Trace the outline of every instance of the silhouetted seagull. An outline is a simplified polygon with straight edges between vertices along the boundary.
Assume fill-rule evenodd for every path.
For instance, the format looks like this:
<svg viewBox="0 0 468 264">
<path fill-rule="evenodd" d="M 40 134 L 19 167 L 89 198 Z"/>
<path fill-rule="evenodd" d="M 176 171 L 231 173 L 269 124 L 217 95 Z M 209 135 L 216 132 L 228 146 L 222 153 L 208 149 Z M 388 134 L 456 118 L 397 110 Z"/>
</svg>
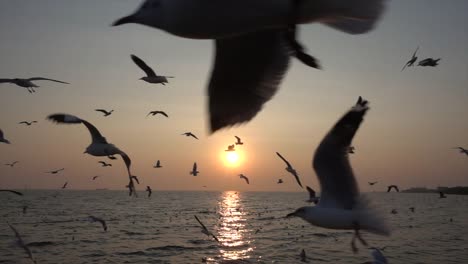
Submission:
<svg viewBox="0 0 468 264">
<path fill-rule="evenodd" d="M 300 180 L 298 175 L 297 172 L 287 160 L 278 152 L 275 153 L 286 163 L 287 167 L 284 169 L 288 172 L 294 176 L 298 184 L 302 189 L 303 187 Z"/>
<path fill-rule="evenodd" d="M 93 176 L 92 179 L 93 181 L 97 179 L 99 176 Z"/>
<path fill-rule="evenodd" d="M 34 93 L 35 91 L 34 87 L 35 88 L 40 87 L 32 82 L 33 81 L 44 80 L 56 82 L 65 84 L 69 84 L 69 83 L 57 80 L 47 78 L 39 77 L 34 77 L 32 78 L 24 79 L 20 78 L 8 79 L 0 79 L 0 83 L 12 83 L 25 88 L 29 91 L 27 92 Z"/>
<path fill-rule="evenodd" d="M 373 261 L 364 262 L 363 264 L 388 264 L 388 262 L 386 258 L 379 249 L 375 248 L 372 248 L 371 254 L 373 257 Z"/>
<path fill-rule="evenodd" d="M 63 168 L 59 169 L 46 172 L 44 173 L 57 174 L 65 169 Z"/>
<path fill-rule="evenodd" d="M 411 207 L 409 208 L 412 213 L 416 212 L 415 211 L 415 207 Z"/>
<path fill-rule="evenodd" d="M 287 217 L 294 216 L 298 216 L 314 225 L 332 229 L 354 229 L 354 234 L 351 244 L 353 251 L 358 251 L 354 240 L 358 238 L 364 246 L 368 244 L 361 238 L 359 231 L 364 230 L 377 234 L 384 235 L 390 235 L 384 221 L 371 207 L 368 200 L 364 196 L 360 194 L 352 168 L 350 164 L 347 150 L 351 143 L 368 109 L 368 102 L 360 97 L 357 102 L 333 127 L 321 142 L 316 151 L 313 160 L 313 166 L 321 186 L 321 197 L 317 206 L 308 206 L 299 208 L 294 212 L 287 215 Z"/>
<path fill-rule="evenodd" d="M 278 184 L 282 184 L 283 182 L 283 180 L 282 179 L 278 179 L 277 185 Z"/>
<path fill-rule="evenodd" d="M 14 167 L 15 165 L 16 164 L 20 161 L 15 161 L 11 163 L 6 163 L 5 166 L 7 166 Z"/>
<path fill-rule="evenodd" d="M 368 182 L 369 185 L 372 186 L 378 183 L 377 181 L 373 182 Z"/>
<path fill-rule="evenodd" d="M 288 68 L 291 55 L 295 57 L 308 66 L 316 68 L 320 67 L 316 59 L 305 53 L 304 48 L 298 41 L 296 28 L 298 24 L 321 22 L 336 29 L 352 34 L 361 34 L 370 31 L 379 19 L 384 9 L 384 0 L 365 0 L 352 2 L 344 1 L 276 1 L 248 0 L 223 2 L 175 0 L 170 1 L 146 0 L 135 13 L 115 21 L 113 26 L 129 23 L 136 23 L 160 29 L 181 37 L 196 39 L 215 39 L 215 58 L 208 87 L 210 123 L 212 133 L 222 128 L 250 121 L 275 94 Z M 256 10 L 256 12 L 246 12 L 246 10 Z"/>
<path fill-rule="evenodd" d="M 232 152 L 235 151 L 235 144 L 231 145 L 229 145 L 227 149 L 224 151 L 228 152 Z"/>
<path fill-rule="evenodd" d="M 61 189 L 65 189 L 67 187 L 68 183 L 69 182 L 65 182 Z"/>
<path fill-rule="evenodd" d="M 95 222 L 99 222 L 102 226 L 104 231 L 106 232 L 107 230 L 107 226 L 105 220 L 102 219 L 94 216 L 89 216 L 90 221 Z"/>
<path fill-rule="evenodd" d="M 21 196 L 23 196 L 23 193 L 17 191 L 4 189 L 0 189 L 0 192 L 8 192 Z"/>
<path fill-rule="evenodd" d="M 412 67 L 416 61 L 418 57 L 417 58 L 416 54 L 419 48 L 419 45 L 416 50 L 414 52 L 410 60 L 406 62 L 406 63 L 403 67 L 401 71 L 402 71 L 407 67 Z"/>
<path fill-rule="evenodd" d="M 114 110 L 106 111 L 108 110 L 102 109 L 96 109 L 94 110 L 102 113 L 103 113 L 105 117 L 106 117 L 112 114 Z"/>
<path fill-rule="evenodd" d="M 4 138 L 4 134 L 2 130 L 0 128 L 0 142 L 8 144 L 10 144 L 10 141 Z"/>
<path fill-rule="evenodd" d="M 192 137 L 198 140 L 198 138 L 191 132 L 186 132 L 180 135 L 184 135 L 188 137 Z"/>
<path fill-rule="evenodd" d="M 197 164 L 195 161 L 193 165 L 192 171 L 190 171 L 190 175 L 197 176 L 199 172 L 197 169 Z"/>
<path fill-rule="evenodd" d="M 146 190 L 148 193 L 148 197 L 151 197 L 152 193 L 152 189 L 149 187 L 151 186 L 147 186 Z"/>
<path fill-rule="evenodd" d="M 389 192 L 393 189 L 395 189 L 396 192 L 399 192 L 399 190 L 398 186 L 394 185 L 389 185 L 391 186 L 388 186 L 387 192 Z"/>
<path fill-rule="evenodd" d="M 139 180 L 138 180 L 137 176 L 133 175 L 130 177 L 135 180 L 137 183 L 138 184 L 139 184 Z"/>
<path fill-rule="evenodd" d="M 435 67 L 439 65 L 438 63 L 440 60 L 440 58 L 436 59 L 431 58 L 427 58 L 427 59 L 422 60 L 418 62 L 418 66 L 422 66 L 424 67 L 428 66 Z"/>
<path fill-rule="evenodd" d="M 157 160 L 156 164 L 152 167 L 155 168 L 161 168 L 162 167 L 160 161 L 161 160 Z"/>
<path fill-rule="evenodd" d="M 459 149 L 461 154 L 462 153 L 463 153 L 467 155 L 468 157 L 468 149 L 462 148 L 464 147 L 457 147 L 453 149 Z M 1 138 L 1 133 L 0 135 L 0 140 Z"/>
<path fill-rule="evenodd" d="M 151 115 L 154 116 L 158 114 L 160 114 L 166 117 L 168 117 L 168 115 L 163 111 L 150 111 L 147 116 Z"/>
<path fill-rule="evenodd" d="M 236 140 L 235 145 L 242 145 L 245 143 L 242 142 L 240 137 L 236 136 L 235 137 L 237 141 Z"/>
<path fill-rule="evenodd" d="M 30 126 L 34 123 L 37 123 L 37 121 L 29 121 L 31 122 L 26 121 L 22 121 L 17 124 L 24 124 L 28 126 Z"/>
<path fill-rule="evenodd" d="M 37 263 L 35 259 L 34 259 L 31 251 L 28 247 L 24 242 L 21 236 L 17 230 L 11 225 L 7 222 L 8 225 L 13 231 L 14 232 L 17 239 L 17 245 L 23 248 L 33 263 Z"/>
<path fill-rule="evenodd" d="M 306 187 L 306 188 L 309 194 L 309 199 L 306 201 L 308 202 L 316 204 L 319 202 L 319 198 L 317 196 L 316 198 L 316 193 L 311 187 L 307 186 Z"/>
<path fill-rule="evenodd" d="M 439 191 L 439 198 L 447 198 L 445 194 L 441 191 Z"/>
<path fill-rule="evenodd" d="M 135 55 L 131 54 L 131 58 L 135 64 L 139 67 L 145 72 L 147 76 L 140 78 L 140 80 L 143 80 L 149 83 L 153 83 L 155 84 L 160 83 L 163 85 L 168 82 L 167 78 L 175 78 L 172 76 L 161 76 L 156 74 L 153 70 L 153 69 L 148 66 L 145 62 Z"/>
<path fill-rule="evenodd" d="M 98 164 L 99 162 L 102 166 L 103 167 L 113 166 L 111 165 L 113 164 L 107 163 L 104 161 L 98 161 Z"/>
<path fill-rule="evenodd" d="M 128 175 L 130 182 L 133 182 L 131 175 L 130 168 L 131 164 L 131 160 L 127 154 L 112 144 L 108 143 L 106 139 L 102 136 L 95 126 L 85 120 L 79 118 L 75 116 L 67 114 L 54 114 L 48 116 L 48 119 L 56 123 L 63 124 L 82 124 L 86 126 L 90 133 L 92 141 L 90 145 L 86 149 L 84 153 L 89 154 L 93 156 L 106 156 L 110 157 L 113 155 L 119 154 L 124 161 L 127 168 Z M 130 185 L 130 188 L 134 187 L 134 185 Z M 137 192 L 131 192 L 135 194 Z"/>
<path fill-rule="evenodd" d="M 249 180 L 248 177 L 244 176 L 246 175 L 241 174 L 239 175 L 240 179 L 244 179 L 245 180 L 247 184 L 249 184 Z"/>
<path fill-rule="evenodd" d="M 352 154 L 356 153 L 354 152 L 355 148 L 354 146 L 353 146 L 349 146 L 348 151 L 348 153 Z"/>
<path fill-rule="evenodd" d="M 194 215 L 195 218 L 201 226 L 201 232 L 208 236 L 210 236 L 214 238 L 217 242 L 219 242 L 218 238 L 206 228 L 206 227 L 196 215 Z"/>
<path fill-rule="evenodd" d="M 303 248 L 300 254 L 301 263 L 302 262 L 307 262 L 307 259 L 306 254 L 304 249 Z"/>
</svg>

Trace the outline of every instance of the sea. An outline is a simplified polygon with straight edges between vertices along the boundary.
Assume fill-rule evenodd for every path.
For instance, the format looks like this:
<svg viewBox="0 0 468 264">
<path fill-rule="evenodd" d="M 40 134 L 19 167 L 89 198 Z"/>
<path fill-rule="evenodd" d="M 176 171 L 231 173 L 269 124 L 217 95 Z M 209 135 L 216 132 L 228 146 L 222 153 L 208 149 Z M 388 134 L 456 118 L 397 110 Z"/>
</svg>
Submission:
<svg viewBox="0 0 468 264">
<path fill-rule="evenodd" d="M 17 229 L 24 242 L 30 249 L 37 263 L 71 264 L 76 263 L 302 263 L 300 253 L 304 249 L 307 263 L 364 263 L 372 260 L 370 247 L 381 248 L 389 263 L 454 263 L 468 264 L 468 196 L 450 195 L 443 199 L 437 194 L 389 193 L 365 193 L 372 203 L 386 219 L 392 231 L 390 236 L 378 236 L 363 231 L 362 235 L 368 243 L 368 247 L 358 243 L 359 252 L 353 253 L 350 246 L 353 231 L 327 229 L 314 226 L 298 218 L 284 218 L 287 214 L 307 204 L 307 193 L 268 192 L 208 191 L 153 191 L 151 198 L 140 190 L 137 198 L 128 196 L 126 191 L 100 190 L 84 191 L 66 190 L 23 190 L 24 197 L 8 193 L 0 193 L 0 263 L 33 263 L 17 240 L 8 223 Z M 195 219 L 195 214 L 217 238 L 219 242 L 201 232 L 200 224 Z M 106 220 L 108 230 L 104 231 L 101 223 L 90 221 L 89 215 Z M 414 207 L 414 213 L 408 208 Z"/>
</svg>

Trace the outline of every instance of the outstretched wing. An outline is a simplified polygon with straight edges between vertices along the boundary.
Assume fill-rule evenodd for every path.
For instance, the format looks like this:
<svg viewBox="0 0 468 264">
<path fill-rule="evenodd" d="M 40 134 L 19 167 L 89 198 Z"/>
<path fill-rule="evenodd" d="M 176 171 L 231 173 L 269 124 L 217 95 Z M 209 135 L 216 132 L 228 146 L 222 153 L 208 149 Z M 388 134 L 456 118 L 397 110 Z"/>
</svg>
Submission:
<svg viewBox="0 0 468 264">
<path fill-rule="evenodd" d="M 136 65 L 138 66 L 145 72 L 148 77 L 155 77 L 157 76 L 153 69 L 148 66 L 145 62 L 135 55 L 133 55 L 132 53 L 131 58 Z"/>
<path fill-rule="evenodd" d="M 35 77 L 27 79 L 30 81 L 40 80 L 44 80 L 56 82 L 65 84 L 69 84 L 69 83 L 53 79 L 46 78 L 40 77 Z"/>
<path fill-rule="evenodd" d="M 275 153 L 286 163 L 287 167 L 292 168 L 291 164 L 278 152 Z"/>
<path fill-rule="evenodd" d="M 94 143 L 99 143 L 108 144 L 106 140 L 94 126 L 90 123 L 75 116 L 68 114 L 52 114 L 47 117 L 47 119 L 56 123 L 74 124 L 83 123 L 88 129 L 91 135 L 93 144 Z"/>
<path fill-rule="evenodd" d="M 198 220 L 200 219 L 195 215 L 194 216 L 195 218 L 202 227 L 203 229 L 207 230 L 206 226 L 200 221 L 202 220 Z"/>
</svg>

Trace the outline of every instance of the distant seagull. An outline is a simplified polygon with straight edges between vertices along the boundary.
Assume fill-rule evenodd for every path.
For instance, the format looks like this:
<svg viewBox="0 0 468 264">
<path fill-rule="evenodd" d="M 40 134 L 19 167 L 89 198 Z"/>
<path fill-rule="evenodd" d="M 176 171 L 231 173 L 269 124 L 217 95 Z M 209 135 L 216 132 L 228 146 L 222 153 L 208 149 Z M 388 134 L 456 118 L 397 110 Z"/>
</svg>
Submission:
<svg viewBox="0 0 468 264">
<path fill-rule="evenodd" d="M 314 204 L 318 204 L 319 200 L 320 199 L 316 196 L 316 192 L 311 188 L 312 187 L 306 186 L 306 188 L 309 194 L 309 199 L 306 201 L 311 203 L 313 202 Z"/>
<path fill-rule="evenodd" d="M 156 164 L 152 167 L 155 168 L 161 168 L 162 167 L 160 161 L 161 160 L 157 160 Z"/>
<path fill-rule="evenodd" d="M 23 196 L 23 193 L 17 191 L 4 189 L 0 189 L 0 192 L 8 192 L 21 196 Z"/>
<path fill-rule="evenodd" d="M 232 152 L 235 151 L 235 144 L 231 145 L 229 145 L 227 149 L 224 151 L 228 152 Z"/>
<path fill-rule="evenodd" d="M 277 185 L 278 184 L 282 184 L 283 182 L 283 180 L 282 179 L 278 179 Z"/>
<path fill-rule="evenodd" d="M 102 226 L 104 231 L 106 232 L 107 230 L 107 226 L 105 220 L 102 219 L 94 216 L 89 216 L 90 221 L 94 222 L 98 222 L 101 223 Z"/>
<path fill-rule="evenodd" d="M 298 184 L 302 189 L 303 187 L 299 178 L 299 174 L 298 176 L 297 172 L 287 160 L 278 152 L 275 153 L 286 163 L 287 167 L 284 169 L 288 172 L 294 176 Z"/>
<path fill-rule="evenodd" d="M 313 160 L 313 167 L 319 180 L 321 188 L 321 197 L 317 206 L 308 206 L 299 208 L 294 212 L 287 215 L 287 217 L 294 216 L 300 217 L 314 225 L 326 228 L 335 229 L 349 229 L 354 230 L 354 234 L 351 245 L 353 251 L 358 252 L 355 243 L 357 237 L 361 243 L 367 246 L 367 244 L 360 235 L 359 231 L 364 230 L 381 235 L 390 235 L 383 219 L 374 211 L 365 197 L 360 194 L 352 168 L 349 161 L 349 157 L 347 150 L 351 143 L 362 121 L 365 114 L 369 109 L 367 101 L 359 97 L 357 102 L 333 127 L 321 142 L 316 151 Z"/>
<path fill-rule="evenodd" d="M 141 68 L 146 74 L 147 76 L 140 78 L 140 80 L 143 80 L 149 83 L 159 84 L 157 83 L 159 83 L 163 85 L 168 82 L 167 78 L 175 78 L 172 76 L 161 76 L 156 74 L 153 69 L 148 66 L 144 61 L 135 55 L 131 54 L 131 58 L 135 64 Z"/>
<path fill-rule="evenodd" d="M 34 123 L 37 123 L 37 121 L 29 121 L 31 122 L 26 121 L 22 121 L 17 124 L 24 124 L 28 126 L 30 126 Z"/>
<path fill-rule="evenodd" d="M 389 185 L 391 186 L 388 186 L 387 192 L 389 192 L 393 189 L 395 189 L 396 192 L 399 192 L 399 190 L 398 186 L 394 185 Z"/>
<path fill-rule="evenodd" d="M 247 184 L 249 184 L 249 180 L 248 177 L 244 176 L 246 175 L 241 174 L 239 175 L 240 179 L 244 179 L 245 180 Z"/>
<path fill-rule="evenodd" d="M 61 189 L 65 189 L 67 187 L 68 183 L 69 182 L 65 182 Z"/>
<path fill-rule="evenodd" d="M 146 190 L 148 193 L 148 197 L 151 197 L 152 193 L 152 189 L 149 187 L 151 186 L 147 186 Z"/>
<path fill-rule="evenodd" d="M 186 132 L 180 135 L 184 135 L 188 137 L 192 137 L 198 140 L 198 138 L 191 132 Z"/>
<path fill-rule="evenodd" d="M 422 60 L 418 62 L 418 66 L 422 66 L 424 67 L 428 66 L 435 67 L 439 65 L 438 63 L 440 60 L 440 58 L 436 59 L 431 58 L 427 58 L 427 59 Z"/>
<path fill-rule="evenodd" d="M 415 207 L 411 207 L 409 208 L 412 213 L 416 212 L 415 211 Z"/>
<path fill-rule="evenodd" d="M 7 143 L 5 144 L 10 144 L 10 141 L 4 138 L 4 134 L 2 130 L 0 128 L 0 142 Z"/>
<path fill-rule="evenodd" d="M 302 262 L 307 262 L 307 257 L 304 249 L 303 248 L 300 254 L 301 263 Z"/>
<path fill-rule="evenodd" d="M 193 168 L 191 172 L 190 170 L 190 175 L 197 176 L 199 172 L 197 169 L 197 165 L 196 161 L 193 165 Z"/>
<path fill-rule="evenodd" d="M 44 173 L 57 174 L 65 169 L 63 168 L 59 169 L 46 172 Z"/>
<path fill-rule="evenodd" d="M 217 242 L 219 242 L 218 238 L 206 228 L 206 227 L 196 215 L 194 215 L 195 218 L 201 226 L 201 232 L 208 236 L 212 236 Z"/>
<path fill-rule="evenodd" d="M 406 63 L 403 67 L 401 71 L 402 71 L 407 67 L 412 67 L 416 61 L 418 57 L 417 58 L 416 54 L 419 48 L 419 45 L 416 50 L 414 52 L 410 60 L 406 62 Z"/>
<path fill-rule="evenodd" d="M 377 181 L 373 182 L 368 182 L 369 185 L 372 186 L 378 183 Z"/>
<path fill-rule="evenodd" d="M 6 163 L 5 166 L 7 166 L 14 167 L 15 165 L 16 164 L 20 161 L 15 161 L 11 163 Z"/>
<path fill-rule="evenodd" d="M 315 1 L 266 1 L 262 0 L 248 1 L 220 1 L 197 1 L 175 0 L 169 1 L 147 0 L 133 14 L 121 18 L 114 22 L 113 26 L 131 23 L 135 23 L 157 28 L 181 37 L 195 39 L 211 39 L 215 41 L 215 55 L 208 87 L 210 123 L 210 131 L 214 132 L 222 128 L 250 121 L 276 93 L 284 76 L 287 72 L 290 62 L 290 57 L 294 56 L 309 67 L 320 68 L 318 60 L 305 53 L 305 49 L 299 42 L 297 36 L 297 25 L 320 21 L 336 29 L 352 34 L 362 34 L 371 30 L 383 13 L 385 1 L 381 0 L 363 1 L 335 1 L 319 4 Z M 257 10 L 255 15 L 249 11 L 249 7 Z"/>
<path fill-rule="evenodd" d="M 93 176 L 92 179 L 93 181 L 97 179 L 99 176 Z"/>
<path fill-rule="evenodd" d="M 463 153 L 468 156 L 468 149 L 466 149 L 462 147 L 457 147 L 453 149 L 459 149 L 461 154 L 462 153 Z M 0 135 L 0 140 L 1 138 L 1 133 Z"/>
<path fill-rule="evenodd" d="M 98 164 L 99 162 L 102 166 L 103 167 L 113 166 L 111 165 L 113 164 L 107 163 L 104 161 L 98 161 Z"/>
<path fill-rule="evenodd" d="M 353 146 L 349 146 L 348 151 L 348 153 L 352 154 L 356 153 L 354 152 L 355 148 L 354 146 Z"/>
<path fill-rule="evenodd" d="M 235 137 L 237 141 L 236 140 L 235 145 L 242 145 L 245 143 L 242 142 L 240 137 L 236 136 Z"/>
<path fill-rule="evenodd" d="M 163 111 L 150 111 L 147 116 L 151 115 L 154 116 L 158 114 L 160 114 L 168 118 L 169 116 Z"/>
<path fill-rule="evenodd" d="M 17 245 L 23 248 L 33 263 L 37 263 L 33 256 L 31 251 L 28 247 L 24 242 L 18 231 L 11 225 L 7 222 L 8 225 L 13 231 L 14 232 L 17 239 Z"/>
<path fill-rule="evenodd" d="M 131 175 L 130 168 L 131 164 L 131 160 L 127 154 L 112 144 L 108 143 L 106 139 L 100 133 L 95 126 L 85 120 L 79 118 L 75 116 L 67 114 L 54 114 L 48 116 L 48 119 L 55 123 L 70 124 L 84 124 L 89 131 L 91 135 L 92 141 L 90 145 L 86 149 L 84 153 L 89 154 L 93 156 L 105 156 L 112 157 L 112 155 L 119 154 L 124 161 L 127 168 L 128 175 L 130 182 L 133 182 Z M 134 185 L 130 185 L 130 188 L 134 187 Z M 133 189 L 132 193 L 136 194 Z"/>
<path fill-rule="evenodd" d="M 396 214 L 399 212 L 395 209 L 392 209 L 391 212 L 392 214 Z"/>
<path fill-rule="evenodd" d="M 40 77 L 32 77 L 34 78 L 24 79 L 19 78 L 11 79 L 0 79 L 0 83 L 12 83 L 25 88 L 29 91 L 27 92 L 34 93 L 35 91 L 34 87 L 35 88 L 40 87 L 32 82 L 33 81 L 40 80 L 44 80 L 56 82 L 65 84 L 69 84 L 69 83 L 57 80 Z"/>
<path fill-rule="evenodd" d="M 446 193 L 444 193 L 441 191 L 439 191 L 439 198 L 447 198 L 445 194 Z"/>
<path fill-rule="evenodd" d="M 373 261 L 364 262 L 363 264 L 388 264 L 388 262 L 386 258 L 380 250 L 376 248 L 372 248 L 371 254 L 373 257 Z"/>
<path fill-rule="evenodd" d="M 106 117 L 112 114 L 114 110 L 106 111 L 108 110 L 102 109 L 96 109 L 94 110 L 102 113 L 103 113 L 105 117 Z"/>
</svg>

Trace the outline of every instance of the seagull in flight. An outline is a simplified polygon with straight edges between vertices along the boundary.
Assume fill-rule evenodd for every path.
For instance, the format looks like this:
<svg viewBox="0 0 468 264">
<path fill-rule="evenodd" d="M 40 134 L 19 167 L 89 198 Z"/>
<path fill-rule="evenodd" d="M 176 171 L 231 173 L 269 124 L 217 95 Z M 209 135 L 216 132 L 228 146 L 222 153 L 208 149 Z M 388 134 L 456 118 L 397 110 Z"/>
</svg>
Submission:
<svg viewBox="0 0 468 264">
<path fill-rule="evenodd" d="M 288 172 L 294 176 L 298 184 L 302 189 L 303 187 L 300 180 L 299 175 L 298 176 L 297 172 L 287 160 L 278 152 L 275 153 L 286 163 L 287 167 L 284 169 Z"/>
<path fill-rule="evenodd" d="M 197 164 L 195 161 L 193 165 L 192 171 L 188 172 L 191 174 L 189 175 L 197 176 L 199 172 L 197 169 Z"/>
<path fill-rule="evenodd" d="M 33 256 L 31 251 L 28 247 L 24 242 L 24 241 L 18 231 L 11 225 L 7 222 L 8 226 L 12 229 L 15 234 L 17 241 L 17 245 L 23 248 L 28 256 L 28 258 L 30 258 L 33 263 L 37 263 Z"/>
<path fill-rule="evenodd" d="M 227 149 L 224 151 L 228 152 L 232 152 L 235 151 L 235 144 L 231 144 L 233 145 L 229 145 Z"/>
<path fill-rule="evenodd" d="M 147 186 L 146 190 L 148 193 L 148 197 L 151 197 L 152 193 L 152 189 L 149 187 L 151 186 Z"/>
<path fill-rule="evenodd" d="M 439 198 L 447 198 L 445 194 L 446 193 L 444 193 L 441 191 L 439 191 Z"/>
<path fill-rule="evenodd" d="M 309 200 L 308 198 L 307 202 L 317 204 L 319 202 L 319 198 L 316 196 L 316 192 L 311 188 L 312 187 L 306 186 L 306 188 L 309 194 Z"/>
<path fill-rule="evenodd" d="M 242 142 L 240 137 L 236 136 L 235 137 L 237 141 L 236 140 L 235 145 L 242 145 L 245 143 Z"/>
<path fill-rule="evenodd" d="M 47 78 L 39 77 L 32 77 L 34 78 L 21 79 L 23 78 L 5 79 L 0 79 L 0 83 L 12 83 L 17 85 L 18 86 L 23 87 L 27 89 L 29 93 L 33 93 L 35 92 L 35 88 L 40 87 L 32 82 L 33 81 L 44 80 L 56 82 L 64 84 L 69 84 L 69 83 L 57 80 Z"/>
<path fill-rule="evenodd" d="M 157 75 L 152 68 L 147 65 L 144 61 L 135 55 L 131 54 L 131 58 L 135 64 L 143 70 L 147 76 L 140 78 L 140 80 L 147 81 L 145 82 L 157 84 L 159 83 L 163 85 L 168 82 L 167 78 L 175 78 L 172 76 L 165 76 Z"/>
<path fill-rule="evenodd" d="M 23 193 L 17 191 L 4 189 L 0 189 L 0 192 L 8 192 L 21 196 L 23 196 Z"/>
<path fill-rule="evenodd" d="M 99 222 L 102 226 L 104 231 L 107 232 L 107 228 L 106 221 L 100 218 L 94 216 L 90 216 L 88 217 L 91 222 Z"/>
<path fill-rule="evenodd" d="M 104 161 L 98 161 L 98 164 L 99 162 L 102 166 L 103 167 L 113 166 L 111 165 L 113 164 L 107 163 Z"/>
<path fill-rule="evenodd" d="M 163 111 L 150 111 L 147 116 L 151 115 L 154 116 L 158 114 L 160 114 L 166 117 L 166 118 L 170 117 Z"/>
<path fill-rule="evenodd" d="M 0 128 L 0 142 L 7 143 L 5 144 L 10 144 L 10 141 L 4 138 L 4 134 L 2 130 Z"/>
<path fill-rule="evenodd" d="M 282 184 L 283 182 L 283 180 L 282 179 L 278 179 L 277 185 L 278 184 Z"/>
<path fill-rule="evenodd" d="M 399 190 L 398 186 L 394 185 L 389 185 L 391 186 L 388 186 L 387 192 L 389 192 L 393 189 L 395 189 L 396 192 L 399 192 Z"/>
<path fill-rule="evenodd" d="M 69 182 L 65 182 L 63 186 L 62 185 L 61 189 L 65 189 L 67 187 L 68 183 Z"/>
<path fill-rule="evenodd" d="M 14 167 L 15 165 L 16 164 L 20 161 L 15 161 L 11 163 L 6 163 L 5 166 L 7 166 Z"/>
<path fill-rule="evenodd" d="M 46 172 L 44 173 L 57 174 L 65 169 L 63 168 L 59 169 Z"/>
<path fill-rule="evenodd" d="M 410 60 L 406 62 L 406 63 L 403 67 L 401 71 L 402 71 L 407 67 L 412 67 L 416 61 L 418 57 L 417 58 L 416 54 L 419 48 L 419 45 L 416 50 L 414 52 Z"/>
<path fill-rule="evenodd" d="M 373 182 L 368 182 L 369 185 L 372 186 L 378 183 L 377 181 Z"/>
<path fill-rule="evenodd" d="M 104 117 L 106 117 L 112 114 L 114 110 L 106 111 L 108 110 L 102 109 L 95 109 L 95 111 L 100 112 L 104 114 Z"/>
<path fill-rule="evenodd" d="M 244 176 L 246 175 L 240 174 L 239 175 L 240 179 L 244 179 L 245 180 L 247 184 L 249 184 L 249 180 L 248 177 Z"/>
<path fill-rule="evenodd" d="M 184 135 L 188 137 L 192 137 L 198 140 L 198 136 L 197 138 L 192 132 L 186 132 L 180 135 Z"/>
<path fill-rule="evenodd" d="M 194 215 L 195 219 L 197 220 L 201 227 L 201 232 L 208 236 L 212 236 L 217 242 L 219 242 L 218 238 L 207 229 L 206 227 L 196 215 Z"/>
<path fill-rule="evenodd" d="M 286 217 L 297 216 L 314 225 L 326 228 L 335 229 L 354 230 L 354 235 L 351 242 L 351 249 L 356 253 L 358 249 L 355 244 L 356 237 L 363 245 L 367 246 L 366 241 L 360 236 L 360 229 L 381 235 L 389 235 L 389 232 L 383 219 L 374 211 L 365 197 L 360 194 L 356 180 L 349 160 L 349 156 L 347 150 L 363 120 L 364 116 L 369 109 L 367 101 L 359 97 L 357 102 L 333 127 L 327 134 L 321 142 L 315 152 L 313 160 L 313 166 L 321 186 L 321 196 L 317 205 L 301 207 L 294 212 L 287 215 Z"/>
<path fill-rule="evenodd" d="M 37 121 L 29 121 L 31 122 L 26 121 L 22 121 L 17 124 L 24 124 L 28 126 L 30 126 L 34 123 L 37 123 Z"/>
<path fill-rule="evenodd" d="M 428 66 L 435 67 L 439 65 L 438 63 L 441 59 L 442 58 L 435 59 L 431 58 L 427 58 L 427 59 L 422 60 L 418 62 L 418 66 L 422 66 L 424 67 Z"/>
<path fill-rule="evenodd" d="M 91 136 L 92 142 L 86 149 L 84 153 L 94 156 L 106 156 L 110 157 L 117 154 L 121 156 L 126 166 L 128 174 L 129 179 L 132 184 L 133 180 L 131 176 L 130 168 L 131 164 L 131 160 L 127 154 L 112 144 L 108 143 L 105 137 L 103 137 L 96 127 L 87 121 L 79 118 L 79 117 L 68 114 L 53 114 L 48 116 L 48 119 L 55 123 L 62 124 L 83 124 L 89 131 Z M 132 190 L 132 193 L 136 194 L 135 190 Z M 134 185 L 130 185 L 130 188 L 134 187 Z"/>
<path fill-rule="evenodd" d="M 453 149 L 459 149 L 461 154 L 462 153 L 463 153 L 468 156 L 468 149 L 466 149 L 462 147 L 457 147 Z M 0 137 L 1 139 L 1 135 Z"/>
<path fill-rule="evenodd" d="M 92 179 L 93 181 L 97 179 L 99 176 L 93 176 Z"/>
<path fill-rule="evenodd" d="M 161 168 L 162 167 L 160 161 L 161 160 L 157 160 L 156 164 L 152 167 L 155 168 Z"/>
<path fill-rule="evenodd" d="M 133 14 L 121 18 L 114 22 L 113 26 L 131 23 L 135 23 L 159 29 L 184 38 L 197 39 L 212 39 L 215 44 L 214 62 L 208 86 L 210 125 L 211 132 L 250 121 L 276 93 L 290 65 L 290 58 L 293 56 L 309 67 L 320 68 L 319 63 L 315 58 L 305 53 L 305 48 L 298 41 L 297 25 L 312 23 L 318 21 L 338 30 L 352 34 L 362 34 L 371 30 L 380 18 L 384 8 L 385 0 L 339 1 L 273 1 L 255 0 L 227 1 L 147 0 Z M 248 11 L 253 8 L 257 11 L 253 13 Z"/>
</svg>

